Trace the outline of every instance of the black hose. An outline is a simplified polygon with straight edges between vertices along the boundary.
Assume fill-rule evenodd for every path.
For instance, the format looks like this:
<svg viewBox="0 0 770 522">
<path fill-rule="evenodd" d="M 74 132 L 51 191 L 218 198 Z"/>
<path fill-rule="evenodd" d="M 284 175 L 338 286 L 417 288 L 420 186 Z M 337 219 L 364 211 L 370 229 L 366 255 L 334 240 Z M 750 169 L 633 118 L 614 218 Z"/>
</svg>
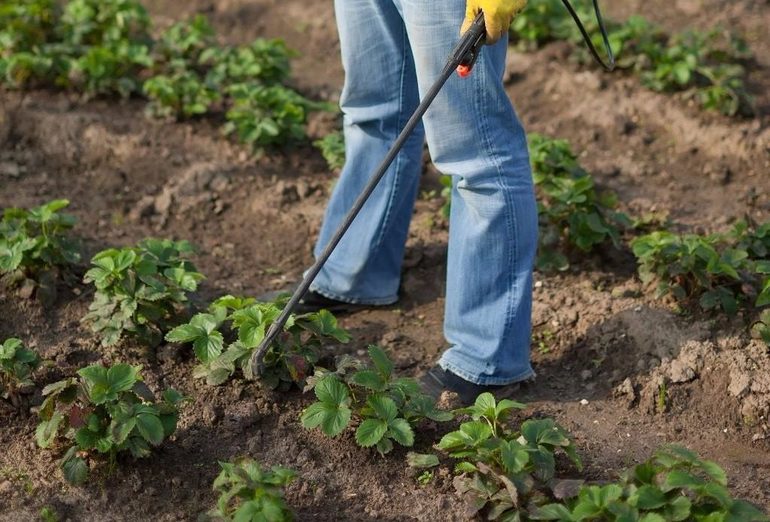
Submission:
<svg viewBox="0 0 770 522">
<path fill-rule="evenodd" d="M 607 71 L 613 71 L 615 68 L 615 58 L 609 40 L 599 5 L 598 0 L 593 0 L 594 9 L 599 27 L 608 57 L 608 63 L 604 62 L 600 56 L 577 13 L 568 0 L 561 0 L 577 25 L 594 59 Z"/>
</svg>

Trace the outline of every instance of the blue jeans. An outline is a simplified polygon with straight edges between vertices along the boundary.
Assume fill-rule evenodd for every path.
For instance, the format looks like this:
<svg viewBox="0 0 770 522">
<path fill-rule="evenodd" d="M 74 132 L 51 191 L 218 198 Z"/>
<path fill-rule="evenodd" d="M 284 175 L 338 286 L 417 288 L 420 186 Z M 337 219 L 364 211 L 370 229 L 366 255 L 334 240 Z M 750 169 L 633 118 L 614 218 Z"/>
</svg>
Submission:
<svg viewBox="0 0 770 522">
<path fill-rule="evenodd" d="M 476 384 L 500 385 L 524 380 L 534 375 L 530 363 L 532 272 L 537 240 L 537 213 L 525 133 L 502 86 L 507 41 L 484 48 L 470 78 L 451 77 L 337 248 L 311 288 L 321 295 L 346 302 L 382 305 L 396 302 L 407 234 L 420 179 L 422 148 L 426 137 L 435 167 L 453 177 L 449 236 L 444 335 L 450 345 L 439 362 L 442 368 Z M 347 160 L 327 208 L 315 254 L 323 249 L 424 94 L 437 78 L 459 36 L 466 0 L 336 0 L 335 6 L 346 78 L 340 103 L 343 113 Z"/>
</svg>

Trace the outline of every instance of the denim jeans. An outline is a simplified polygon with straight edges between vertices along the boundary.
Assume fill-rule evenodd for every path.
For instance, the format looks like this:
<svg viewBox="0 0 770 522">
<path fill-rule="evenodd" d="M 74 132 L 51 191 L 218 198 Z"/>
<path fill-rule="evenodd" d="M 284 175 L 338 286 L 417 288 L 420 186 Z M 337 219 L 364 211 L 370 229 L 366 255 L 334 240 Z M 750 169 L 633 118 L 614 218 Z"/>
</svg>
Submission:
<svg viewBox="0 0 770 522">
<path fill-rule="evenodd" d="M 441 367 L 473 383 L 492 385 L 506 384 L 526 379 L 534 375 L 530 363 L 532 271 L 537 239 L 537 213 L 525 133 L 505 92 L 502 81 L 507 43 L 504 39 L 495 45 L 484 47 L 470 78 L 451 77 L 397 158 L 311 287 L 315 292 L 344 302 L 382 305 L 396 302 L 408 228 L 418 190 L 425 137 L 435 166 L 453 178 L 447 269 L 444 334 L 450 346 L 439 361 Z M 336 0 L 335 8 L 346 77 L 340 103 L 343 113 L 347 160 L 327 208 L 315 253 L 319 255 L 424 94 L 437 78 L 459 36 L 466 0 Z"/>
</svg>

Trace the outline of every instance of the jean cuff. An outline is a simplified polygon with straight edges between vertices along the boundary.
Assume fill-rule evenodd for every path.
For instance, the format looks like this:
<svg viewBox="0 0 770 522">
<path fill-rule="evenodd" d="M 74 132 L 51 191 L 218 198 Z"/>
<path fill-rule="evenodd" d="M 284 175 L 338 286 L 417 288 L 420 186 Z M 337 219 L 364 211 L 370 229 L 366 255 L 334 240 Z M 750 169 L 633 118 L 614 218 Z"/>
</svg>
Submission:
<svg viewBox="0 0 770 522">
<path fill-rule="evenodd" d="M 310 286 L 309 290 L 330 299 L 351 304 L 357 304 L 377 306 L 384 306 L 393 304 L 398 301 L 398 295 L 390 297 L 378 298 L 367 298 L 344 296 L 319 287 L 314 284 Z"/>
<path fill-rule="evenodd" d="M 454 374 L 469 382 L 479 385 L 489 385 L 493 386 L 506 385 L 533 379 L 537 375 L 531 367 L 520 373 L 510 377 L 498 377 L 481 375 L 481 372 L 476 373 L 472 373 L 450 361 L 445 353 L 438 363 L 441 368 Z"/>
</svg>

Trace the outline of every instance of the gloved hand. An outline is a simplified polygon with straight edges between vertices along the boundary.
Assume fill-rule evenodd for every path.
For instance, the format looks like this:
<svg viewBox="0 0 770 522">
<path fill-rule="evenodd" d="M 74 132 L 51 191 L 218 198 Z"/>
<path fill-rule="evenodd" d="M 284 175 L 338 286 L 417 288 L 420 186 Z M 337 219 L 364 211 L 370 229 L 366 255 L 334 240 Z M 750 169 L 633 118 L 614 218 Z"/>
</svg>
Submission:
<svg viewBox="0 0 770 522">
<path fill-rule="evenodd" d="M 483 11 L 487 33 L 486 43 L 490 45 L 495 43 L 507 32 L 514 17 L 525 7 L 527 0 L 467 0 L 466 9 L 466 16 L 461 29 L 461 35 L 469 28 L 479 11 Z"/>
</svg>

